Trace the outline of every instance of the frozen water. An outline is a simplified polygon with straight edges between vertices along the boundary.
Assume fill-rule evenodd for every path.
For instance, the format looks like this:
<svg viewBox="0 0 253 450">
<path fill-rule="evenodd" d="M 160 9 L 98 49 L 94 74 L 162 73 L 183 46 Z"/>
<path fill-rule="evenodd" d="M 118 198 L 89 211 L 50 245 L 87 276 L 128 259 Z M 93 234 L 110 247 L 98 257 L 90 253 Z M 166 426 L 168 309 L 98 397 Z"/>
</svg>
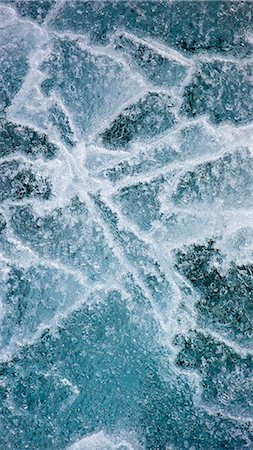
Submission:
<svg viewBox="0 0 253 450">
<path fill-rule="evenodd" d="M 38 23 L 42 23 L 45 19 L 48 13 L 53 6 L 55 2 L 54 0 L 32 0 L 34 1 L 26 0 L 17 0 L 14 2 L 11 0 L 5 0 L 7 4 L 8 3 L 14 7 L 20 15 L 22 17 L 23 17 L 37 21 Z"/>
<path fill-rule="evenodd" d="M 64 112 L 57 103 L 54 103 L 49 109 L 49 120 L 57 129 L 63 142 L 69 147 L 70 147 L 74 146 L 75 142 L 74 141 L 74 134 L 71 128 L 68 117 L 67 118 Z"/>
<path fill-rule="evenodd" d="M 105 0 L 0 0 L 0 396 L 0 449 L 7 450 L 194 450 L 253 449 L 252 421 L 253 417 L 253 216 L 252 33 L 253 2 L 249 1 L 225 1 Z"/>
<path fill-rule="evenodd" d="M 252 286 L 252 264 L 236 266 L 232 263 L 230 267 L 223 274 L 219 269 L 223 257 L 220 251 L 215 247 L 213 242 L 209 242 L 207 246 L 195 245 L 187 249 L 187 253 L 181 252 L 177 253 L 177 266 L 198 290 L 200 297 L 196 303 L 196 310 L 199 314 L 198 321 L 201 326 L 208 327 L 216 331 L 220 331 L 224 335 L 237 342 L 251 347 L 253 331 Z"/>
<path fill-rule="evenodd" d="M 131 37 L 123 34 L 116 37 L 116 39 L 114 43 L 115 49 L 123 53 L 128 60 L 130 64 L 132 63 L 134 67 L 138 70 L 153 84 L 157 86 L 171 87 L 180 85 L 185 78 L 187 71 L 187 66 L 185 62 L 176 59 L 172 57 L 168 57 L 167 53 L 162 54 L 157 52 L 157 49 L 150 47 L 145 43 L 144 45 L 142 41 L 135 40 Z"/>
<path fill-rule="evenodd" d="M 3 157 L 7 156 L 11 156 L 15 154 L 23 154 L 32 159 L 37 158 L 51 159 L 56 155 L 57 151 L 57 146 L 50 142 L 46 134 L 42 134 L 37 132 L 33 129 L 25 126 L 21 126 L 12 122 L 2 121 L 0 131 L 0 156 Z"/>
<path fill-rule="evenodd" d="M 213 0 L 207 7 L 207 2 L 191 1 L 190 5 L 183 1 L 175 2 L 136 0 L 126 2 L 109 0 L 105 2 L 92 1 L 84 2 L 77 0 L 74 5 L 71 1 L 65 2 L 59 13 L 50 20 L 51 27 L 60 31 L 71 31 L 83 34 L 90 34 L 91 39 L 102 44 L 107 43 L 110 36 L 118 29 L 125 29 L 129 32 L 135 32 L 137 36 L 153 38 L 166 45 L 180 50 L 185 53 L 193 54 L 203 52 L 210 54 L 225 54 L 242 57 L 252 54 L 252 45 L 247 38 L 247 32 L 251 32 L 252 22 L 252 2 L 238 2 Z"/>
<path fill-rule="evenodd" d="M 128 101 L 131 96 L 136 95 L 139 84 L 126 66 L 116 61 L 110 56 L 98 51 L 97 52 L 78 41 L 67 37 L 65 38 L 57 38 L 54 43 L 53 48 L 49 56 L 41 65 L 41 69 L 45 77 L 41 84 L 42 92 L 47 96 L 55 96 L 60 98 L 63 103 L 72 115 L 74 123 L 83 131 L 90 134 L 94 127 L 94 120 L 102 121 L 124 102 Z"/>
<path fill-rule="evenodd" d="M 71 306 L 84 292 L 80 283 L 71 276 L 56 268 L 34 265 L 26 269 L 18 267 L 11 267 L 8 274 L 7 287 L 7 291 L 3 303 L 3 317 L 1 326 L 2 330 L 2 345 L 9 345 L 11 340 L 17 342 L 17 344 L 32 337 L 41 325 L 47 327 L 50 320 L 58 313 L 63 312 L 66 308 Z M 62 288 L 65 284 L 66 288 Z"/>
<path fill-rule="evenodd" d="M 117 436 L 110 436 L 101 431 L 102 432 L 95 433 L 82 439 L 78 441 L 68 448 L 68 450 L 132 450 L 135 448 L 141 450 L 142 446 L 138 445 L 134 440 L 134 446 L 123 437 L 123 439 Z"/>
<path fill-rule="evenodd" d="M 250 152 L 245 148 L 240 150 L 236 150 L 232 153 L 224 154 L 221 158 L 203 163 L 194 167 L 194 171 L 185 173 L 178 183 L 173 194 L 173 199 L 175 203 L 185 205 L 196 202 L 205 203 L 212 203 L 220 199 L 225 204 L 224 207 L 232 207 L 241 206 L 251 201 L 253 184 L 252 172 L 253 162 Z"/>
<path fill-rule="evenodd" d="M 50 182 L 38 172 L 34 172 L 32 166 L 29 164 L 21 162 L 17 160 L 10 161 L 7 161 L 0 164 L 0 201 L 9 200 L 19 200 L 24 198 L 41 197 L 45 199 L 48 199 L 51 193 Z"/>
<path fill-rule="evenodd" d="M 102 142 L 106 147 L 108 146 L 112 148 L 127 148 L 131 141 L 138 139 L 139 140 L 147 140 L 155 137 L 169 128 L 172 127 L 175 121 L 173 111 L 172 113 L 173 102 L 168 94 L 164 93 L 150 92 L 141 99 L 121 112 L 119 116 L 115 119 L 111 127 L 103 132 L 102 137 Z"/>
<path fill-rule="evenodd" d="M 90 218 L 86 206 L 77 199 L 73 199 L 72 203 L 64 208 L 54 209 L 53 212 L 42 216 L 36 214 L 31 205 L 25 206 L 16 206 L 12 208 L 12 215 L 11 220 L 13 228 L 20 239 L 32 245 L 35 250 L 45 257 L 58 259 L 87 273 L 92 279 L 99 278 L 106 279 L 113 268 L 117 264 L 117 260 L 114 256 L 113 251 L 105 240 L 103 231 L 100 225 Z"/>
<path fill-rule="evenodd" d="M 202 114 L 206 114 L 210 116 L 210 120 L 216 123 L 230 121 L 236 124 L 242 124 L 246 123 L 252 119 L 253 109 L 252 110 L 253 89 L 252 74 L 253 76 L 252 64 L 248 64 L 224 62 L 214 60 L 211 62 L 204 62 L 199 65 L 189 84 L 185 88 L 183 96 L 184 100 L 182 110 L 189 117 L 194 117 Z"/>
</svg>

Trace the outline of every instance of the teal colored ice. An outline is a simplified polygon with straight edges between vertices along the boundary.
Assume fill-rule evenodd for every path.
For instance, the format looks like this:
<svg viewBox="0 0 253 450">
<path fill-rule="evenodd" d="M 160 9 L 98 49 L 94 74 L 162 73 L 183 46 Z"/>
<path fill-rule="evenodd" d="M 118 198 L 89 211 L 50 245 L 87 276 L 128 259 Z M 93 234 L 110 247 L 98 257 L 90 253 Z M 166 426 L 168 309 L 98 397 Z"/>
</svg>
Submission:
<svg viewBox="0 0 253 450">
<path fill-rule="evenodd" d="M 249 450 L 253 448 L 253 102 L 253 5 L 252 1 L 110 0 L 0 0 L 0 450 Z"/>
</svg>

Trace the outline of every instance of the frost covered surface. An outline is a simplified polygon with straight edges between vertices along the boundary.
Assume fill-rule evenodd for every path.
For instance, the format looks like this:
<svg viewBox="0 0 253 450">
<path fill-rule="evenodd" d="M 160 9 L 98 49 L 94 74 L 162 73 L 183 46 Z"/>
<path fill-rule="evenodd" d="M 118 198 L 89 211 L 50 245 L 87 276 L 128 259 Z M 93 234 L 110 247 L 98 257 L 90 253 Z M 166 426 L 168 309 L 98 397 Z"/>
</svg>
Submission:
<svg viewBox="0 0 253 450">
<path fill-rule="evenodd" d="M 253 5 L 251 1 L 141 1 L 0 0 L 0 271 L 0 449 L 101 450 L 192 450 L 251 449 L 253 445 L 253 209 L 253 107 Z"/>
</svg>

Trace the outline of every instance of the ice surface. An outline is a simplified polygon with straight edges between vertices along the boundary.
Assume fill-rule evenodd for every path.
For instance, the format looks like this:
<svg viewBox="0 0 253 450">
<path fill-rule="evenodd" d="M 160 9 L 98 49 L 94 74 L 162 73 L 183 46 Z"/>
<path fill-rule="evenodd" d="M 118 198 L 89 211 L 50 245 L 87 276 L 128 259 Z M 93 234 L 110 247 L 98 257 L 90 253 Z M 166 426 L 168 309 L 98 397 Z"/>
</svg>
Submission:
<svg viewBox="0 0 253 450">
<path fill-rule="evenodd" d="M 149 229 L 153 221 L 159 218 L 160 206 L 159 201 L 157 198 L 160 189 L 162 185 L 162 180 L 158 179 L 150 183 L 140 183 L 140 184 L 122 188 L 122 190 L 115 196 L 115 200 L 120 203 L 123 212 L 128 218 L 133 220 L 137 222 L 140 228 L 145 230 Z"/>
<path fill-rule="evenodd" d="M 116 50 L 122 52 L 123 54 L 133 66 L 143 74 L 153 84 L 157 86 L 171 87 L 180 85 L 185 78 L 187 73 L 187 67 L 186 62 L 178 60 L 174 57 L 169 57 L 165 54 L 158 53 L 157 50 L 137 40 L 132 39 L 132 37 L 122 34 L 117 37 L 113 44 Z"/>
<path fill-rule="evenodd" d="M 0 131 L 0 157 L 11 156 L 14 154 L 23 154 L 33 159 L 36 158 L 42 158 L 49 159 L 54 158 L 57 152 L 57 146 L 49 141 L 46 134 L 42 134 L 37 132 L 31 128 L 5 121 L 2 121 Z"/>
<path fill-rule="evenodd" d="M 116 109 L 124 102 L 128 101 L 130 97 L 136 94 L 138 85 L 131 74 L 130 70 L 107 55 L 94 51 L 89 47 L 83 46 L 76 40 L 69 38 L 56 39 L 49 57 L 42 64 L 40 68 L 45 75 L 45 78 L 41 85 L 42 92 L 47 96 L 54 95 L 59 96 L 63 103 L 69 110 L 72 115 L 74 122 L 79 126 L 81 130 L 90 133 L 95 125 L 94 122 L 99 120 L 99 124 L 104 119 L 112 112 L 111 108 Z"/>
<path fill-rule="evenodd" d="M 245 56 L 252 55 L 252 45 L 247 38 L 247 32 L 251 32 L 252 18 L 252 2 L 212 1 L 207 7 L 207 2 L 192 1 L 190 5 L 185 2 L 158 2 L 154 0 L 149 1 L 145 0 L 125 2 L 119 0 L 115 1 L 110 0 L 105 2 L 93 1 L 83 2 L 79 0 L 75 5 L 70 1 L 66 2 L 61 10 L 51 21 L 52 28 L 62 31 L 74 31 L 78 33 L 90 34 L 92 39 L 100 43 L 107 43 L 110 35 L 118 29 L 125 29 L 130 32 L 135 32 L 139 36 L 151 37 L 168 46 L 176 47 L 183 52 L 191 54 L 202 52 L 218 54 Z"/>
<path fill-rule="evenodd" d="M 173 201 L 181 205 L 186 205 L 190 203 L 212 203 L 220 199 L 225 205 L 225 207 L 237 206 L 241 206 L 251 201 L 253 191 L 252 165 L 253 161 L 250 152 L 246 149 L 235 150 L 233 153 L 223 155 L 221 158 L 206 162 L 195 167 L 194 170 L 183 175 L 179 182 L 173 195 Z"/>
<path fill-rule="evenodd" d="M 196 73 L 192 78 L 189 85 L 186 86 L 183 97 L 184 99 L 182 110 L 189 117 L 194 117 L 202 114 L 206 114 L 210 116 L 210 120 L 216 123 L 230 121 L 236 124 L 243 124 L 252 121 L 253 110 L 252 107 L 253 90 L 252 75 L 252 64 L 247 64 L 243 65 L 238 63 L 224 62 L 214 60 L 211 62 L 203 62 L 197 69 Z"/>
<path fill-rule="evenodd" d="M 68 307 L 78 300 L 79 297 L 84 295 L 83 287 L 72 276 L 63 273 L 58 269 L 37 265 L 26 269 L 22 269 L 18 267 L 11 267 L 8 275 L 7 286 L 7 291 L 3 303 L 3 317 L 1 325 L 2 333 L 2 346 L 5 346 L 12 341 L 19 343 L 32 337 L 41 325 L 47 327 L 49 322 L 57 313 L 62 312 Z"/>
<path fill-rule="evenodd" d="M 179 354 L 176 361 L 177 365 L 186 369 L 186 370 L 193 369 L 197 371 L 201 374 L 202 382 L 202 391 L 201 400 L 212 408 L 220 409 L 221 412 L 236 416 L 246 420 L 252 418 L 252 376 L 251 378 L 253 364 L 252 355 L 244 356 L 239 355 L 224 344 L 219 342 L 215 338 L 207 337 L 200 333 L 192 333 L 183 343 L 183 349 Z M 222 370 L 217 369 L 222 366 Z M 243 377 L 239 376 L 243 374 Z"/>
<path fill-rule="evenodd" d="M 38 172 L 34 172 L 32 166 L 29 164 L 20 162 L 16 160 L 0 163 L 0 201 L 9 200 L 20 200 L 24 198 L 40 197 L 46 199 L 48 199 L 51 193 L 50 183 L 43 175 Z"/>
<path fill-rule="evenodd" d="M 144 174 L 163 167 L 180 158 L 180 153 L 175 150 L 168 145 L 160 145 L 154 148 L 154 146 L 148 148 L 146 152 L 141 151 L 140 153 L 131 159 L 124 160 L 111 167 L 106 168 L 101 175 L 106 178 L 108 178 L 113 184 L 125 177 L 129 177 L 136 175 Z"/>
<path fill-rule="evenodd" d="M 131 105 L 122 112 L 114 121 L 111 127 L 103 132 L 102 137 L 103 144 L 112 148 L 127 148 L 131 141 L 136 140 L 147 140 L 155 137 L 166 130 L 172 127 L 175 121 L 173 111 L 172 113 L 173 102 L 170 96 L 165 93 L 149 92 L 145 97 L 140 99 L 138 102 Z"/>
<path fill-rule="evenodd" d="M 0 109 L 1 117 L 5 108 L 11 104 L 11 102 L 15 95 L 21 87 L 25 77 L 28 73 L 29 69 L 29 56 L 36 46 L 42 35 L 41 31 L 31 24 L 26 25 L 16 17 L 15 12 L 11 8 L 0 5 L 0 14 L 4 19 L 0 27 L 1 51 L 0 61 L 1 61 L 0 87 L 1 97 Z"/>
<path fill-rule="evenodd" d="M 122 439 L 117 436 L 110 436 L 106 434 L 102 431 L 100 431 L 84 438 L 70 446 L 67 450 L 131 450 L 135 448 L 139 449 L 143 448 L 137 444 L 139 443 L 134 442 L 134 446 L 124 438 Z"/>
<path fill-rule="evenodd" d="M 114 256 L 113 251 L 105 240 L 101 226 L 90 218 L 86 206 L 77 199 L 73 199 L 72 203 L 64 208 L 55 209 L 53 212 L 42 216 L 36 214 L 33 210 L 31 206 L 17 206 L 12 208 L 12 225 L 17 235 L 23 241 L 31 244 L 37 252 L 45 257 L 59 259 L 73 267 L 78 268 L 88 274 L 91 279 L 106 279 L 117 263 L 117 259 Z"/>
<path fill-rule="evenodd" d="M 15 8 L 17 12 L 20 16 L 25 18 L 34 20 L 40 24 L 44 21 L 51 8 L 54 6 L 55 0 L 17 0 L 14 2 L 11 0 L 3 0 L 3 4 L 4 3 Z"/>
<path fill-rule="evenodd" d="M 253 320 L 253 251 L 252 42 L 252 1 L 136 1 L 0 0 L 0 395 L 0 449 L 73 450 L 240 450 L 253 448 L 252 418 Z"/>
<path fill-rule="evenodd" d="M 74 138 L 74 134 L 71 128 L 69 121 L 61 107 L 56 103 L 50 107 L 49 112 L 49 119 L 52 124 L 56 127 L 63 141 L 64 141 L 66 145 L 70 147 L 74 146 L 75 143 Z"/>
<path fill-rule="evenodd" d="M 244 344 L 251 347 L 253 331 L 252 288 L 252 265 L 248 265 L 236 266 L 233 262 L 224 274 L 222 268 L 222 254 L 215 246 L 215 242 L 211 242 L 206 246 L 196 245 L 187 249 L 187 252 L 179 252 L 177 255 L 177 266 L 182 273 L 190 280 L 200 293 L 200 297 L 196 303 L 196 310 L 199 316 L 198 321 L 201 326 L 210 328 L 221 333 L 239 344 Z"/>
</svg>

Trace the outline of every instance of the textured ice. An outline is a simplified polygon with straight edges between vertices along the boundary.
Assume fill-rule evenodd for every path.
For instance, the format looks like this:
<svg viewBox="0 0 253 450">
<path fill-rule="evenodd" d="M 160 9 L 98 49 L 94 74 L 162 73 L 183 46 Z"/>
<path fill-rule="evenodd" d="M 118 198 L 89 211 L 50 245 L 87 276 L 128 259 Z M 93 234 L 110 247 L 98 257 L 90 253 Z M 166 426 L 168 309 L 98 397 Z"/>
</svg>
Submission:
<svg viewBox="0 0 253 450">
<path fill-rule="evenodd" d="M 115 200 L 120 203 L 123 212 L 128 218 L 137 222 L 140 228 L 145 230 L 149 229 L 153 221 L 159 218 L 160 206 L 159 202 L 157 198 L 160 189 L 161 189 L 163 180 L 158 179 L 150 183 L 140 183 L 140 184 L 122 188 L 122 190 L 115 196 Z"/>
<path fill-rule="evenodd" d="M 50 10 L 54 5 L 56 0 L 18 0 L 15 3 L 15 7 L 20 15 L 24 17 L 29 19 L 33 19 L 39 23 L 42 23 L 45 19 Z"/>
<path fill-rule="evenodd" d="M 253 362 L 252 355 L 242 356 L 234 351 L 224 344 L 211 337 L 201 333 L 197 332 L 191 334 L 180 343 L 184 347 L 179 353 L 175 364 L 187 370 L 194 369 L 200 374 L 202 382 L 202 387 L 201 400 L 212 409 L 218 409 L 222 412 L 237 416 L 247 420 L 252 418 L 252 376 Z M 222 365 L 222 370 L 219 369 Z"/>
<path fill-rule="evenodd" d="M 238 266 L 233 263 L 228 267 L 226 271 L 222 270 L 222 254 L 215 246 L 215 242 L 209 242 L 207 246 L 201 245 L 195 245 L 188 248 L 186 252 L 180 251 L 177 255 L 177 267 L 191 282 L 197 289 L 200 296 L 195 305 L 198 316 L 198 322 L 201 326 L 210 328 L 221 333 L 226 337 L 240 344 L 252 347 L 253 330 L 252 285 L 252 270 L 253 268 L 251 264 Z"/>
<path fill-rule="evenodd" d="M 0 449 L 7 450 L 240 450 L 253 448 L 252 420 L 253 416 L 253 257 L 252 61 L 253 53 L 252 24 L 253 2 L 239 1 L 92 0 L 0 0 L 0 385 Z"/>
<path fill-rule="evenodd" d="M 116 164 L 112 167 L 109 167 L 102 172 L 102 176 L 109 179 L 113 184 L 125 177 L 129 177 L 143 173 L 148 173 L 153 171 L 151 170 L 159 169 L 180 158 L 180 154 L 175 150 L 168 145 L 161 145 L 154 148 L 150 148 L 145 152 L 141 152 L 136 156 L 131 159 L 125 160 L 120 162 Z"/>
<path fill-rule="evenodd" d="M 114 121 L 109 129 L 105 130 L 102 135 L 102 141 L 104 145 L 113 148 L 127 148 L 131 141 L 136 140 L 147 140 L 155 137 L 169 128 L 171 128 L 175 122 L 173 111 L 173 101 L 169 95 L 165 93 L 150 92 L 135 103 L 127 107 Z"/>
<path fill-rule="evenodd" d="M 40 326 L 47 327 L 49 322 L 57 313 L 61 313 L 70 306 L 84 293 L 81 284 L 71 276 L 63 273 L 59 269 L 36 265 L 25 269 L 17 267 L 12 267 L 8 273 L 7 290 L 3 303 L 3 317 L 1 325 L 2 331 L 2 346 L 9 344 L 11 340 L 19 343 L 32 337 L 36 332 Z"/>
<path fill-rule="evenodd" d="M 58 38 L 54 44 L 52 51 L 47 59 L 41 64 L 41 70 L 45 74 L 45 78 L 41 84 L 42 92 L 47 96 L 54 95 L 60 98 L 63 103 L 72 115 L 74 122 L 84 131 L 90 133 L 94 126 L 94 120 L 101 120 L 106 118 L 111 112 L 111 108 L 118 108 L 124 102 L 128 101 L 130 91 L 130 97 L 137 92 L 138 85 L 131 74 L 130 70 L 107 55 L 95 51 L 91 48 L 86 46 L 71 38 Z"/>
<path fill-rule="evenodd" d="M 142 42 L 136 41 L 130 37 L 123 35 L 118 35 L 114 43 L 115 49 L 123 53 L 130 63 L 155 85 L 167 87 L 179 86 L 185 78 L 187 71 L 187 67 L 185 63 L 172 57 L 169 57 L 165 54 L 158 53 L 156 49 L 150 47 Z"/>
<path fill-rule="evenodd" d="M 32 50 L 34 50 L 38 42 L 41 38 L 41 31 L 31 24 L 26 25 L 16 17 L 15 11 L 10 8 L 6 8 L 0 4 L 0 14 L 3 19 L 0 26 L 1 52 L 0 60 L 1 62 L 0 87 L 1 98 L 0 103 L 0 110 L 1 116 L 5 107 L 10 105 L 15 95 L 21 87 L 25 77 L 28 73 L 29 69 L 28 59 Z"/>
<path fill-rule="evenodd" d="M 192 172 L 187 172 L 180 180 L 172 196 L 175 203 L 186 205 L 190 203 L 198 202 L 203 203 L 212 203 L 216 200 L 221 199 L 226 205 L 235 207 L 241 205 L 243 201 L 251 199 L 253 191 L 253 182 L 252 173 L 253 161 L 251 155 L 247 149 L 236 150 L 231 154 L 225 154 L 220 158 L 196 166 Z"/>
<path fill-rule="evenodd" d="M 25 198 L 40 197 L 46 199 L 48 199 L 51 193 L 50 183 L 42 174 L 33 171 L 33 167 L 29 164 L 21 162 L 17 160 L 10 161 L 7 161 L 0 164 L 0 201 L 9 200 L 19 200 Z"/>
<path fill-rule="evenodd" d="M 152 144 L 141 145 L 141 150 L 137 151 L 134 155 L 111 166 L 106 167 L 101 173 L 101 176 L 106 178 L 114 184 L 127 177 L 130 181 L 132 177 L 144 174 L 151 174 L 155 171 L 160 171 L 163 167 L 167 170 L 173 170 L 173 162 L 175 167 L 179 167 L 179 163 L 190 158 L 195 158 L 207 153 L 211 155 L 220 152 L 222 146 L 221 142 L 201 124 L 192 124 L 174 132 L 170 142 L 170 137 L 166 134 L 166 138 Z M 178 143 L 175 147 L 175 139 Z"/>
<path fill-rule="evenodd" d="M 119 436 L 112 436 L 108 435 L 101 431 L 102 432 L 95 433 L 86 437 L 78 441 L 68 448 L 68 450 L 132 450 L 135 448 L 141 450 L 142 446 L 138 445 L 135 440 L 133 447 L 132 443 L 125 439 L 125 435 L 123 438 Z M 132 440 L 130 434 L 130 440 Z"/>
<path fill-rule="evenodd" d="M 213 122 L 218 123 L 230 121 L 236 124 L 243 124 L 252 120 L 253 111 L 252 107 L 253 89 L 252 74 L 253 76 L 252 64 L 242 64 L 214 60 L 211 62 L 204 62 L 200 64 L 192 78 L 189 85 L 186 86 L 183 96 L 184 100 L 182 111 L 189 117 L 194 117 L 200 115 L 207 114 Z"/>
<path fill-rule="evenodd" d="M 0 156 L 3 157 L 7 156 L 11 156 L 15 154 L 23 154 L 33 159 L 38 158 L 52 159 L 56 155 L 57 151 L 57 146 L 49 141 L 47 135 L 36 132 L 35 130 L 26 126 L 22 126 L 5 121 L 2 121 L 0 127 Z"/>
<path fill-rule="evenodd" d="M 56 103 L 49 108 L 49 120 L 56 128 L 60 135 L 60 136 L 65 144 L 70 147 L 74 146 L 75 143 L 74 138 L 74 134 L 71 128 L 68 117 L 67 118 L 65 114 L 61 107 Z"/>
<path fill-rule="evenodd" d="M 218 200 L 225 202 L 225 207 L 234 206 L 240 206 L 251 201 L 253 190 L 253 179 L 252 175 L 253 161 L 252 157 L 248 149 L 234 150 L 233 153 L 224 154 L 221 158 L 203 163 L 195 167 L 193 171 L 185 173 L 180 180 L 172 197 L 175 203 L 186 205 L 190 203 L 212 203 Z"/>
<path fill-rule="evenodd" d="M 154 38 L 166 45 L 171 46 L 189 54 L 204 52 L 211 54 L 230 54 L 242 57 L 251 55 L 253 48 L 247 37 L 247 33 L 251 32 L 252 20 L 252 2 L 241 2 L 213 0 L 207 8 L 207 2 L 191 1 L 190 5 L 183 1 L 175 2 L 136 0 L 126 2 L 109 0 L 105 2 L 97 2 L 91 1 L 83 2 L 79 0 L 74 3 L 67 1 L 57 15 L 51 19 L 52 27 L 58 30 L 71 31 L 85 34 L 90 33 L 92 40 L 101 43 L 107 43 L 110 35 L 118 29 L 125 29 L 130 32 L 134 32 L 139 36 Z"/>
<path fill-rule="evenodd" d="M 64 208 L 54 209 L 54 211 L 43 216 L 37 215 L 30 205 L 26 206 L 17 206 L 12 208 L 12 215 L 11 219 L 13 228 L 20 239 L 25 242 L 32 244 L 33 248 L 42 255 L 46 257 L 59 259 L 66 263 L 78 268 L 88 274 L 91 279 L 106 279 L 108 275 L 117 262 L 112 250 L 104 238 L 103 232 L 100 225 L 90 218 L 86 206 L 77 199 L 73 199 L 72 203 Z"/>
</svg>

